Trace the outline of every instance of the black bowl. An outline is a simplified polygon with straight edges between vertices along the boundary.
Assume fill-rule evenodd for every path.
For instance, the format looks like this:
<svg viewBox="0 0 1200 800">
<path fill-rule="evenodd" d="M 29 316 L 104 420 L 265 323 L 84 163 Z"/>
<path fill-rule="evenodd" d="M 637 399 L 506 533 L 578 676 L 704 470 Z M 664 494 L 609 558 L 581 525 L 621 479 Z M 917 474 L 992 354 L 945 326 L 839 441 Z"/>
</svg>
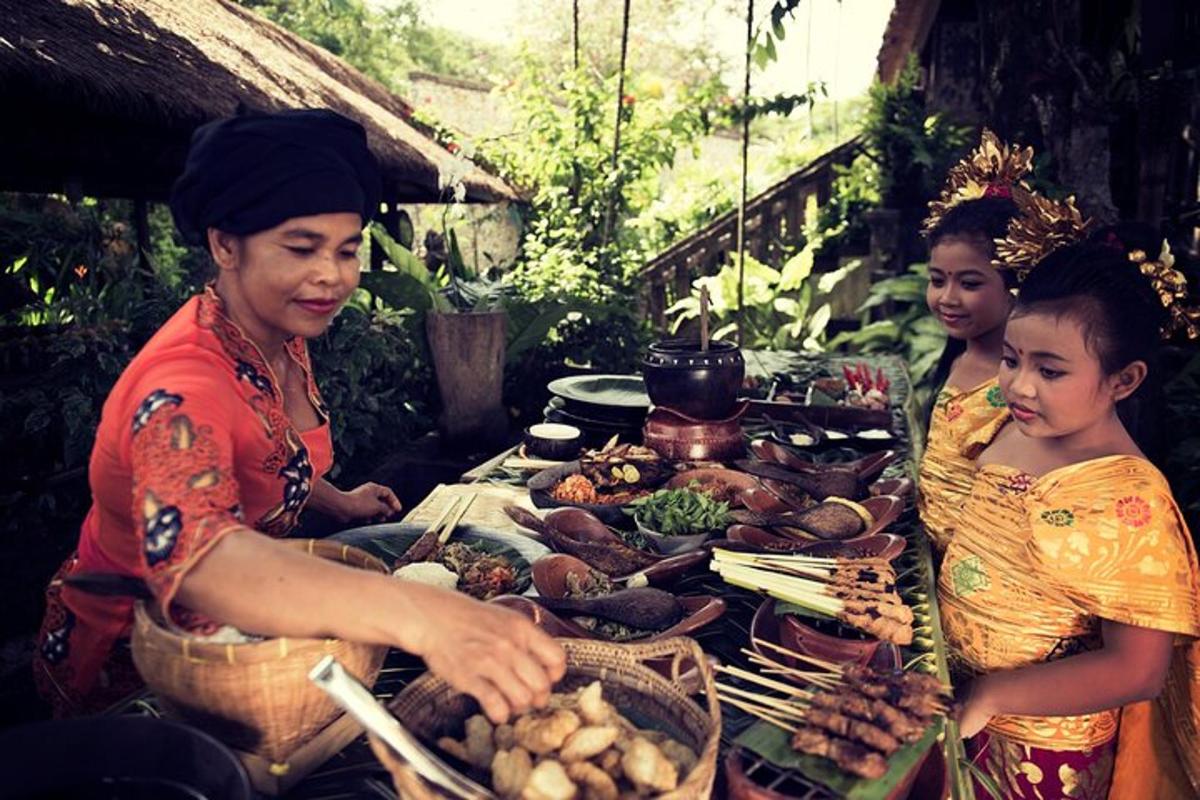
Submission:
<svg viewBox="0 0 1200 800">
<path fill-rule="evenodd" d="M 230 749 L 202 731 L 180 723 L 146 716 L 131 715 L 123 716 L 102 716 L 31 724 L 0 731 L 0 794 L 7 798 L 103 798 L 107 800 L 170 800 L 176 798 L 191 800 L 250 800 L 255 797 L 243 766 Z"/>
<path fill-rule="evenodd" d="M 726 418 L 733 412 L 745 372 L 745 366 L 741 352 L 733 342 L 711 342 L 708 351 L 702 353 L 699 342 L 680 339 L 668 339 L 651 344 L 642 364 L 647 393 L 655 405 L 669 408 L 698 420 L 718 420 Z"/>
<path fill-rule="evenodd" d="M 524 445 L 529 456 L 559 461 L 568 461 L 578 456 L 583 443 L 583 433 L 579 428 L 573 425 L 549 422 L 530 426 L 525 429 Z"/>
</svg>

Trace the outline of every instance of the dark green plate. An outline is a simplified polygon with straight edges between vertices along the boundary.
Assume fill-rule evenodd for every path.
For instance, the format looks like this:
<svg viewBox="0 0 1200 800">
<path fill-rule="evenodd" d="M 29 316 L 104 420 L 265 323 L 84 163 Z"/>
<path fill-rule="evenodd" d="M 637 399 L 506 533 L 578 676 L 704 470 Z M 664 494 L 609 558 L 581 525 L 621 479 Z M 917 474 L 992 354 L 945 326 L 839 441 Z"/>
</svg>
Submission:
<svg viewBox="0 0 1200 800">
<path fill-rule="evenodd" d="M 426 528 L 426 524 L 388 523 L 344 531 L 330 538 L 362 549 L 382 559 L 391 569 L 399 558 L 420 536 Z M 491 555 L 498 555 L 507 558 L 517 570 L 517 585 L 511 594 L 522 594 L 532 586 L 531 562 L 513 546 L 489 534 L 488 530 L 469 525 L 459 525 L 450 542 L 462 542 Z"/>
</svg>

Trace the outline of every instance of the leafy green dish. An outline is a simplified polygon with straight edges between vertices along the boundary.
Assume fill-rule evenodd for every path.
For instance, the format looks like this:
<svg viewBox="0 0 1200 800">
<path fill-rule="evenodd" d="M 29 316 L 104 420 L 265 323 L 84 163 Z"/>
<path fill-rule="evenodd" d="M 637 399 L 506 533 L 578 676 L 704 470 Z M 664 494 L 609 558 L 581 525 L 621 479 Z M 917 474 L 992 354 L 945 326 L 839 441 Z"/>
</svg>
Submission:
<svg viewBox="0 0 1200 800">
<path fill-rule="evenodd" d="M 693 480 L 686 489 L 661 489 L 646 497 L 633 501 L 625 513 L 632 515 L 637 522 L 648 530 L 667 536 L 685 536 L 724 530 L 730 524 L 729 503 L 715 501 L 709 494 L 698 490 L 699 483 Z"/>
</svg>

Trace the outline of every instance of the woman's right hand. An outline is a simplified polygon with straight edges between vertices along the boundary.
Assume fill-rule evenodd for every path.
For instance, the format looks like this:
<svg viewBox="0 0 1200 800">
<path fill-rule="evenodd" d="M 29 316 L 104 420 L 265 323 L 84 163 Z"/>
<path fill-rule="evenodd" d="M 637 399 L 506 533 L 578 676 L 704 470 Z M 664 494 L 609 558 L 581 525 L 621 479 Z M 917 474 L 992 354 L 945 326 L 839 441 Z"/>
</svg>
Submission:
<svg viewBox="0 0 1200 800">
<path fill-rule="evenodd" d="M 478 601 L 459 593 L 426 587 L 430 594 L 428 601 L 420 603 L 422 611 L 412 643 L 412 652 L 422 657 L 431 671 L 455 688 L 472 696 L 479 702 L 485 714 L 496 724 L 502 723 L 512 716 L 546 704 L 552 687 L 565 674 L 566 660 L 562 648 L 548 635 L 519 613 L 503 607 Z"/>
</svg>

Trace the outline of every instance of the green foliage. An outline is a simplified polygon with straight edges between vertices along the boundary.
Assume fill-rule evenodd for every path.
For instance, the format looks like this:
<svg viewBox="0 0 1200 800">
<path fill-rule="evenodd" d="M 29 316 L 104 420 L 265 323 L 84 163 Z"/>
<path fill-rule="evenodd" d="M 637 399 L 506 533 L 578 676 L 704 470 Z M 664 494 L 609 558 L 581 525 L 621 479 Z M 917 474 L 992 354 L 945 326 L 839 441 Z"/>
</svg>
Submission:
<svg viewBox="0 0 1200 800">
<path fill-rule="evenodd" d="M 333 476 L 342 484 L 361 479 L 419 433 L 433 427 L 429 410 L 433 383 L 431 369 L 413 332 L 411 314 L 384 308 L 368 310 L 351 303 L 335 319 L 325 335 L 309 343 L 315 376 L 331 416 L 331 431 L 337 455 Z"/>
<path fill-rule="evenodd" d="M 864 212 L 879 206 L 881 199 L 879 188 L 880 176 L 878 166 L 867 156 L 859 156 L 847 167 L 835 166 L 836 177 L 833 182 L 829 202 L 819 208 L 812 223 L 806 223 L 804 234 L 806 242 L 812 246 L 817 256 L 848 252 L 866 252 L 869 244 L 870 233 Z"/>
<path fill-rule="evenodd" d="M 729 503 L 715 501 L 709 494 L 697 490 L 698 484 L 694 483 L 687 489 L 661 489 L 650 495 L 632 502 L 626 512 L 632 516 L 642 525 L 650 530 L 667 536 L 695 534 L 726 529 L 729 523 Z"/>
<path fill-rule="evenodd" d="M 935 197 L 950 166 L 958 159 L 968 143 L 971 132 L 970 128 L 952 123 L 941 114 L 927 114 L 923 92 L 919 89 L 920 71 L 915 55 L 910 57 L 904 69 L 894 84 L 875 83 L 870 90 L 870 105 L 864 122 L 863 133 L 868 149 L 879 165 L 880 183 L 879 187 L 884 206 L 891 208 L 919 207 Z"/>
<path fill-rule="evenodd" d="M 828 302 L 817 306 L 816 299 L 832 290 L 845 274 L 813 275 L 812 248 L 807 248 L 793 256 L 778 270 L 746 255 L 743 285 L 743 305 L 742 328 L 744 346 L 759 349 L 792 349 L 820 352 L 833 310 Z M 716 275 L 702 277 L 693 281 L 693 294 L 680 300 L 668 310 L 674 333 L 685 324 L 694 322 L 700 315 L 700 290 L 708 288 L 713 339 L 731 338 L 736 334 L 739 273 L 736 254 Z"/>
<path fill-rule="evenodd" d="M 325 49 L 394 90 L 406 86 L 408 72 L 416 69 L 469 78 L 486 78 L 486 66 L 499 60 L 497 49 L 475 40 L 427 25 L 421 20 L 420 3 L 415 0 L 391 0 L 386 4 L 369 3 L 365 0 L 234 0 L 243 6 L 252 9 L 301 37 Z"/>
<path fill-rule="evenodd" d="M 932 388 L 928 383 L 947 339 L 944 330 L 930 312 L 924 299 L 928 277 L 927 264 L 912 264 L 907 273 L 872 284 L 869 295 L 858 310 L 863 316 L 890 303 L 890 310 L 883 319 L 865 323 L 860 329 L 837 335 L 828 342 L 828 349 L 842 349 L 857 354 L 890 353 L 901 355 L 907 360 L 917 408 L 923 406 Z"/>
</svg>

